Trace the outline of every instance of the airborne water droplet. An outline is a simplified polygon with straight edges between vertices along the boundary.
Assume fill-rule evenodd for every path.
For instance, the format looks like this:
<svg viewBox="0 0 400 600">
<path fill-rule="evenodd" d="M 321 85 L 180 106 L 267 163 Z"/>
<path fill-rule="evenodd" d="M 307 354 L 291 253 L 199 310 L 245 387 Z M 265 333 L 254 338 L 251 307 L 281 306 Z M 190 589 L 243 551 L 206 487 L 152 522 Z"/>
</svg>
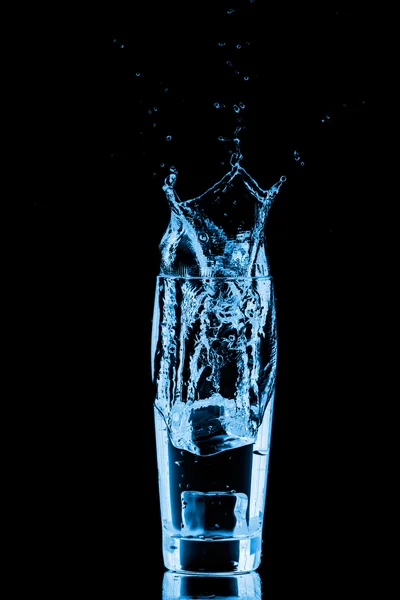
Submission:
<svg viewBox="0 0 400 600">
<path fill-rule="evenodd" d="M 167 141 L 171 141 L 172 137 L 171 135 L 167 135 L 166 138 Z"/>
</svg>

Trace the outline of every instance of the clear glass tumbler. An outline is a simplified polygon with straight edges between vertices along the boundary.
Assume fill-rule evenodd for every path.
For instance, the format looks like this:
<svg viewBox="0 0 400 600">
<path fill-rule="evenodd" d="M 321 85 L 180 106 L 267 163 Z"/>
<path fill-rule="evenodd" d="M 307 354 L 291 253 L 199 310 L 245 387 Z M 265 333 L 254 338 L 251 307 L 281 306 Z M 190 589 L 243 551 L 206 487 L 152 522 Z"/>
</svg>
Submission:
<svg viewBox="0 0 400 600">
<path fill-rule="evenodd" d="M 241 277 L 196 277 L 158 276 L 156 288 L 152 337 L 152 374 L 155 387 L 154 409 L 164 565 L 167 569 L 183 573 L 242 573 L 254 570 L 260 565 L 276 375 L 277 343 L 273 279 L 269 276 Z"/>
</svg>

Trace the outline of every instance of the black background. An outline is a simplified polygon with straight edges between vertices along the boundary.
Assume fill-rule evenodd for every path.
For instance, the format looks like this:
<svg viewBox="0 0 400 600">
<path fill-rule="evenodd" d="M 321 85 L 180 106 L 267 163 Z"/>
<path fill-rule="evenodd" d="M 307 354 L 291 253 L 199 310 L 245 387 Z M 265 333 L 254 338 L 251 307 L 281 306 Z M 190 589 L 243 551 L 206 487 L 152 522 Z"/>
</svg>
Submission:
<svg viewBox="0 0 400 600">
<path fill-rule="evenodd" d="M 17 308 L 17 350 L 30 400 L 19 401 L 28 452 L 23 452 L 24 528 L 27 554 L 34 555 L 54 586 L 91 593 L 160 599 L 163 573 L 150 370 L 150 341 L 155 280 L 159 264 L 158 245 L 170 217 L 161 186 L 171 164 L 178 168 L 177 191 L 181 198 L 193 197 L 211 186 L 227 171 L 232 143 L 218 141 L 218 135 L 231 139 L 238 123 L 231 104 L 244 102 L 241 142 L 243 165 L 264 189 L 286 174 L 287 179 L 270 212 L 266 233 L 277 301 L 279 364 L 261 574 L 264 600 L 359 586 L 374 553 L 372 474 L 379 470 L 369 449 L 374 437 L 380 318 L 377 246 L 382 242 L 376 193 L 380 180 L 375 98 L 382 47 L 378 41 L 375 15 L 332 8 L 269 11 L 257 0 L 216 7 L 214 3 L 135 7 L 100 28 L 48 30 L 35 40 L 35 53 L 26 71 L 31 75 L 27 139 L 29 194 L 26 215 L 21 220 L 21 293 Z M 214 109 L 216 101 L 226 103 L 226 109 Z M 304 166 L 293 158 L 296 150 Z"/>
</svg>

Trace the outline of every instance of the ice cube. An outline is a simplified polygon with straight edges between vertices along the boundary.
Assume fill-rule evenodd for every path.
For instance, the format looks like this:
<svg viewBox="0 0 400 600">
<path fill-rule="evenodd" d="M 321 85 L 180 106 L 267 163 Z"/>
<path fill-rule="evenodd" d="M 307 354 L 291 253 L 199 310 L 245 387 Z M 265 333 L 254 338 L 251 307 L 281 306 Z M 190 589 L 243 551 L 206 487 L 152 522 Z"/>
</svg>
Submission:
<svg viewBox="0 0 400 600">
<path fill-rule="evenodd" d="M 235 492 L 210 492 L 186 491 L 181 493 L 182 509 L 182 527 L 181 534 L 185 537 L 201 537 L 208 538 L 231 537 L 240 536 L 248 533 L 248 526 L 246 518 L 248 503 L 248 498 L 246 494 Z"/>
</svg>

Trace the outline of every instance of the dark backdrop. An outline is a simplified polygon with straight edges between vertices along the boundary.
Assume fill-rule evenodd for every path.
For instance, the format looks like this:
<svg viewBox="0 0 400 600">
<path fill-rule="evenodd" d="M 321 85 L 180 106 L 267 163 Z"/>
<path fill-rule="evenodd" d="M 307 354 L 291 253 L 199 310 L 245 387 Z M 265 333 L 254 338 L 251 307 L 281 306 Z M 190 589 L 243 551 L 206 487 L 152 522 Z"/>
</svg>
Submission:
<svg viewBox="0 0 400 600">
<path fill-rule="evenodd" d="M 171 164 L 179 170 L 176 189 L 182 199 L 196 196 L 227 172 L 235 127 L 241 126 L 242 164 L 264 189 L 284 175 L 288 178 L 270 212 L 266 233 L 276 292 L 279 341 L 279 364 L 261 573 L 265 599 L 341 586 L 346 576 L 355 586 L 365 567 L 355 567 L 355 555 L 365 565 L 372 543 L 364 519 L 371 509 L 370 478 L 374 458 L 366 451 L 371 442 L 376 359 L 377 299 L 375 243 L 380 233 L 375 210 L 377 173 L 374 97 L 377 81 L 377 50 L 373 15 L 331 8 L 269 11 L 257 0 L 218 7 L 213 3 L 138 7 L 101 27 L 46 34 L 36 41 L 39 69 L 31 71 L 36 104 L 31 116 L 28 147 L 32 193 L 24 222 L 22 323 L 25 383 L 35 399 L 24 408 L 30 441 L 25 478 L 31 502 L 26 521 L 32 546 L 61 585 L 74 587 L 81 575 L 80 591 L 106 590 L 108 594 L 161 599 L 162 553 L 152 408 L 153 396 L 150 371 L 150 341 L 155 280 L 159 265 L 158 244 L 170 218 L 161 186 Z M 232 105 L 241 101 L 246 107 L 237 114 Z M 142 581 L 147 592 L 136 591 Z"/>
</svg>

